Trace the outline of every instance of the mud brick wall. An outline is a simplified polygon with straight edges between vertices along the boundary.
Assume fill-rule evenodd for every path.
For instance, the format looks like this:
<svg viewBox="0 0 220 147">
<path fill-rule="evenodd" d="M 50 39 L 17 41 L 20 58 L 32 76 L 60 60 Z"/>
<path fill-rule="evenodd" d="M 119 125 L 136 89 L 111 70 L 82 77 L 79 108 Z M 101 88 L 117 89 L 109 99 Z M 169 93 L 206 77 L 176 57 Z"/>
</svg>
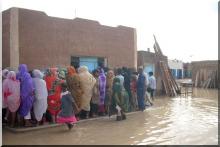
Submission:
<svg viewBox="0 0 220 147">
<path fill-rule="evenodd" d="M 218 70 L 218 61 L 216 60 L 209 60 L 205 61 L 195 61 L 191 63 L 192 71 L 192 81 L 195 82 L 196 80 L 196 76 L 198 72 L 203 73 L 198 79 L 200 81 L 197 83 L 201 83 L 207 80 L 210 74 L 210 73 L 215 72 L 219 71 Z M 216 81 L 216 85 L 219 85 L 219 82 Z M 218 74 L 216 75 L 218 76 Z M 217 78 L 218 81 L 218 77 Z"/>
<path fill-rule="evenodd" d="M 214 71 L 212 70 L 217 70 L 218 68 L 218 61 L 195 61 L 191 63 L 192 71 L 192 80 L 195 81 L 196 75 L 196 74 L 200 69 L 204 69 L 208 71 L 209 70 Z"/>
<path fill-rule="evenodd" d="M 18 28 L 19 36 L 18 34 L 19 57 L 18 62 L 27 64 L 30 69 L 38 68 L 40 69 L 55 66 L 64 67 L 70 65 L 71 56 L 86 56 L 103 57 L 107 58 L 108 67 L 112 68 L 126 66 L 130 68 L 137 68 L 137 53 L 136 30 L 133 28 L 122 26 L 115 27 L 105 26 L 96 21 L 78 18 L 72 19 L 66 19 L 47 16 L 44 12 L 30 10 L 17 8 L 12 8 L 3 12 L 3 67 L 11 66 L 10 59 L 10 51 L 11 51 L 8 34 L 10 35 L 8 28 L 10 28 L 8 22 L 12 21 L 8 15 L 14 9 L 18 9 Z"/>
<path fill-rule="evenodd" d="M 4 68 L 10 65 L 10 13 L 11 12 L 7 11 L 3 13 L 2 16 L 2 64 Z"/>
</svg>

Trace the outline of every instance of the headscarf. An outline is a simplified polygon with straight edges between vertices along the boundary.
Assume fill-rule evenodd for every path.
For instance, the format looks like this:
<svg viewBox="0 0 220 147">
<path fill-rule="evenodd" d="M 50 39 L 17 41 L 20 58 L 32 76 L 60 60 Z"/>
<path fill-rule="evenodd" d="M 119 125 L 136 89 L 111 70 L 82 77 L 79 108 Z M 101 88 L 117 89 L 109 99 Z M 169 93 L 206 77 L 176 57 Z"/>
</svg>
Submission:
<svg viewBox="0 0 220 147">
<path fill-rule="evenodd" d="M 16 80 L 16 73 L 13 71 L 9 71 L 7 75 L 7 78 L 14 81 Z"/>
<path fill-rule="evenodd" d="M 29 73 L 28 72 L 27 65 L 25 64 L 20 64 L 18 69 L 19 71 L 17 75 L 17 79 L 21 80 L 22 81 L 26 79 L 27 78 L 31 77 Z"/>
<path fill-rule="evenodd" d="M 117 103 L 118 105 L 122 102 L 119 101 L 121 101 L 122 93 L 122 87 L 120 83 L 120 79 L 118 78 L 114 78 L 113 84 L 113 88 L 111 89 L 113 89 L 112 106 L 114 106 L 115 107 Z M 116 99 L 116 95 L 118 95 L 118 100 Z"/>
<path fill-rule="evenodd" d="M 114 77 L 114 73 L 113 70 L 109 70 L 107 73 L 107 79 L 106 83 L 107 81 L 106 85 L 107 83 L 107 88 L 111 88 L 113 86 L 113 82 L 115 75 Z"/>
<path fill-rule="evenodd" d="M 27 65 L 25 64 L 20 64 L 19 67 L 19 72 L 21 76 L 28 72 Z"/>
<path fill-rule="evenodd" d="M 79 74 L 88 72 L 88 67 L 86 66 L 81 66 L 81 68 L 80 66 L 78 70 Z"/>
<path fill-rule="evenodd" d="M 49 68 L 47 73 L 44 79 L 46 82 L 48 92 L 50 90 L 51 90 L 53 83 L 57 78 L 57 73 L 56 75 L 57 69 L 58 68 Z"/>
<path fill-rule="evenodd" d="M 113 85 L 113 91 L 114 93 L 117 92 L 115 93 L 121 92 L 122 88 L 120 84 L 120 79 L 118 78 L 114 78 Z"/>
<path fill-rule="evenodd" d="M 65 73 L 62 69 L 61 71 L 59 71 L 58 77 L 61 79 L 65 79 Z"/>
<path fill-rule="evenodd" d="M 58 75 L 57 70 L 59 69 L 55 68 L 50 68 L 50 71 L 51 75 L 56 76 L 57 78 Z"/>
<path fill-rule="evenodd" d="M 107 78 L 110 79 L 114 78 L 114 71 L 113 70 L 109 70 L 107 73 Z"/>
<path fill-rule="evenodd" d="M 67 72 L 69 76 L 71 76 L 77 74 L 75 68 L 73 66 L 69 66 L 68 68 L 67 66 Z"/>
<path fill-rule="evenodd" d="M 21 97 L 21 105 L 19 111 L 21 116 L 26 116 L 32 107 L 34 98 L 33 94 L 34 92 L 34 87 L 32 79 L 29 73 L 28 74 L 27 66 L 25 64 L 21 64 L 20 66 L 19 64 L 19 70 L 17 79 L 19 79 L 21 83 L 21 87 L 20 91 Z"/>
<path fill-rule="evenodd" d="M 3 78 L 7 78 L 7 75 L 9 71 L 8 69 L 4 69 L 2 72 L 2 74 Z"/>
<path fill-rule="evenodd" d="M 34 77 L 34 78 L 38 78 L 43 79 L 43 74 L 40 70 L 36 69 L 35 70 L 34 69 L 32 73 Z"/>
</svg>

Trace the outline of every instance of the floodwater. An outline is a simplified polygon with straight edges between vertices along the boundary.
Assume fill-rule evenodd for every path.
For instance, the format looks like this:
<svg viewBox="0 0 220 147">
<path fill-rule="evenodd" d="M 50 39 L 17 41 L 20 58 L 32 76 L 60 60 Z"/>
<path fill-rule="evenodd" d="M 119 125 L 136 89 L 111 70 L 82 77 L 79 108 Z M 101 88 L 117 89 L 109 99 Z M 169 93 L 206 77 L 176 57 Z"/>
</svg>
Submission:
<svg viewBox="0 0 220 147">
<path fill-rule="evenodd" d="M 102 118 L 98 120 L 85 121 L 78 124 L 70 131 L 67 130 L 66 126 L 51 128 L 29 132 L 21 133 L 12 133 L 6 130 L 3 130 L 3 144 L 12 145 L 24 144 L 31 145 L 39 145 L 48 144 L 52 145 L 95 144 L 95 145 L 102 144 L 118 144 L 122 145 L 127 144 L 148 145 L 152 144 L 153 145 L 180 145 L 178 144 L 187 145 L 201 145 L 205 144 L 218 145 L 218 91 L 214 90 L 194 89 L 194 95 L 187 98 L 186 97 L 168 98 L 164 97 L 158 98 L 154 101 L 154 106 L 146 109 L 144 112 L 137 112 L 127 115 L 127 120 L 121 121 L 115 121 L 115 116 Z"/>
</svg>

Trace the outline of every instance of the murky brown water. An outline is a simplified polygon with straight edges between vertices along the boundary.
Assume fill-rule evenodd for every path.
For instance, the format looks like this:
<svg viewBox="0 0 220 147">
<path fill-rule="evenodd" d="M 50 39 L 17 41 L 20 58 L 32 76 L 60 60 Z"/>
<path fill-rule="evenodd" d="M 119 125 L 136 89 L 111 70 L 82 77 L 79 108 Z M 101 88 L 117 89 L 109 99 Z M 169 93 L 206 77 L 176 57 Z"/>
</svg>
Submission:
<svg viewBox="0 0 220 147">
<path fill-rule="evenodd" d="M 30 132 L 16 134 L 3 130 L 3 144 L 36 144 L 34 145 L 51 144 L 53 145 L 58 144 L 100 144 L 136 144 L 140 145 L 145 144 L 154 144 L 158 145 L 165 144 L 182 144 L 186 145 L 191 144 L 218 144 L 218 91 L 216 90 L 195 89 L 194 92 L 193 97 L 183 98 L 159 98 L 155 100 L 153 107 L 147 109 L 146 111 L 134 113 L 127 116 L 127 120 L 119 122 L 115 121 L 115 117 L 110 118 L 102 118 L 98 120 L 83 122 L 78 124 L 70 131 L 67 130 L 66 126 L 63 126 Z"/>
</svg>

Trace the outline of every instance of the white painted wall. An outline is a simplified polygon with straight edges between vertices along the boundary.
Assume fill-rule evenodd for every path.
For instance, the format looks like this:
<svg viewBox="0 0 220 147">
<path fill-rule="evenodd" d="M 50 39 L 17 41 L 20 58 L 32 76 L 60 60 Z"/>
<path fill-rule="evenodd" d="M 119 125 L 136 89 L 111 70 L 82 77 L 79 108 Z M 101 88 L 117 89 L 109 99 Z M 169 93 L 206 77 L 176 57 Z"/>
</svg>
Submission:
<svg viewBox="0 0 220 147">
<path fill-rule="evenodd" d="M 181 61 L 176 60 L 172 60 L 168 59 L 168 65 L 170 69 L 183 69 L 183 62 Z"/>
<path fill-rule="evenodd" d="M 170 69 L 175 69 L 176 71 L 176 77 L 177 75 L 177 69 L 182 69 L 182 79 L 184 76 L 184 71 L 183 66 L 183 62 L 179 60 L 172 60 L 168 59 L 168 65 Z"/>
</svg>

